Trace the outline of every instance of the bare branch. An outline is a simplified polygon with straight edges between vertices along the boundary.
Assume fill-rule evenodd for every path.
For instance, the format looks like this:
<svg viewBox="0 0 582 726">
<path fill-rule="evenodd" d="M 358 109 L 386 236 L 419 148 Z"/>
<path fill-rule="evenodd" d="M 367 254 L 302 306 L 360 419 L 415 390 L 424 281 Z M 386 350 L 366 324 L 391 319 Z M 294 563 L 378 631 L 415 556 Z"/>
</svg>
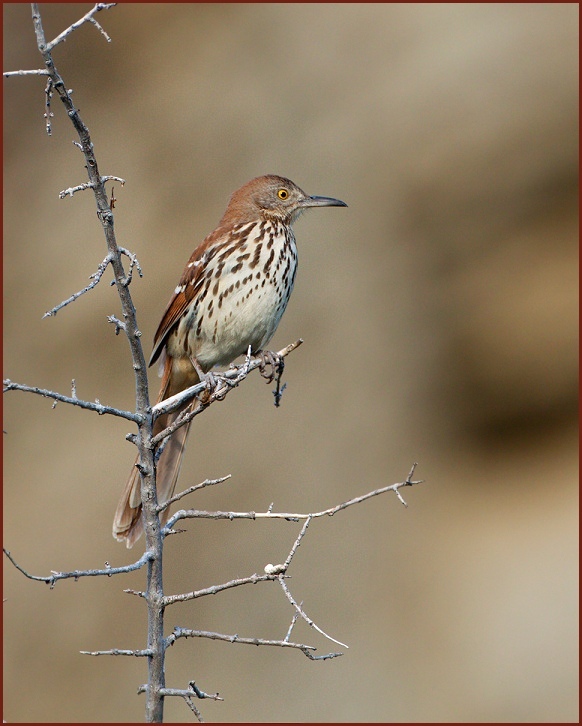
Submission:
<svg viewBox="0 0 582 726">
<path fill-rule="evenodd" d="M 5 78 L 19 76 L 28 76 L 37 75 L 35 76 L 43 75 L 48 76 L 49 74 L 48 70 L 44 69 L 39 69 L 35 70 L 23 70 L 4 72 L 3 75 Z"/>
<path fill-rule="evenodd" d="M 287 639 L 283 640 L 271 640 L 259 638 L 244 638 L 237 635 L 239 634 L 229 635 L 213 632 L 193 630 L 175 627 L 173 632 L 166 640 L 168 646 L 172 645 L 179 638 L 199 637 L 233 643 L 245 644 L 259 646 L 285 647 L 299 650 L 309 657 L 313 657 L 311 651 L 317 650 L 314 646 L 298 643 L 289 642 Z M 330 653 L 325 655 L 317 656 L 317 659 L 327 659 L 343 655 L 342 653 Z"/>
<path fill-rule="evenodd" d="M 137 591 L 129 588 L 124 590 L 125 593 L 134 595 L 140 597 L 144 599 L 146 598 L 146 594 L 145 592 Z"/>
<path fill-rule="evenodd" d="M 249 584 L 256 584 L 261 582 L 278 580 L 279 574 L 269 574 L 259 575 L 255 573 L 249 577 L 234 579 L 228 582 L 188 593 L 163 597 L 163 605 L 168 606 L 180 602 L 184 602 L 208 595 L 213 595 L 228 589 Z"/>
<path fill-rule="evenodd" d="M 122 187 L 126 184 L 125 180 L 119 177 L 110 175 L 106 175 L 101 177 L 101 182 L 104 183 L 108 181 L 116 181 L 120 183 Z M 122 249 L 120 246 L 120 250 Z"/>
<path fill-rule="evenodd" d="M 83 191 L 90 189 L 94 189 L 93 183 L 83 183 L 74 187 L 68 188 L 59 192 L 59 198 L 62 199 L 68 196 L 73 196 L 76 192 Z"/>
<path fill-rule="evenodd" d="M 97 204 L 97 215 L 102 225 L 114 273 L 116 287 L 120 300 L 126 325 L 124 330 L 130 346 L 136 379 L 136 397 L 137 411 L 145 413 L 149 407 L 149 399 L 147 381 L 147 368 L 140 340 L 133 303 L 128 289 L 126 277 L 121 260 L 121 253 L 117 245 L 114 229 L 114 219 L 103 179 L 109 179 L 100 175 L 92 141 L 90 134 L 71 98 L 71 94 L 57 70 L 50 52 L 56 43 L 61 41 L 82 24 L 90 21 L 93 15 L 101 10 L 111 8 L 115 4 L 98 4 L 79 21 L 63 32 L 52 43 L 47 44 L 37 3 L 32 3 L 32 18 L 39 50 L 42 56 L 54 90 L 63 103 L 68 116 L 78 134 L 79 140 L 74 142 L 83 153 L 88 176 L 87 187 L 81 184 L 80 188 L 92 188 Z M 144 456 L 148 456 L 144 450 Z"/>
<path fill-rule="evenodd" d="M 45 46 L 45 51 L 50 52 L 57 45 L 62 42 L 75 30 L 82 26 L 84 23 L 89 22 L 95 25 L 108 42 L 111 42 L 111 39 L 93 17 L 98 12 L 102 10 L 107 10 L 115 6 L 118 3 L 112 3 L 108 4 L 102 3 L 97 3 L 85 16 L 71 25 Z"/>
<path fill-rule="evenodd" d="M 196 717 L 199 723 L 203 723 L 204 721 L 203 717 L 202 717 L 201 713 L 194 703 L 191 697 L 185 696 L 184 699 L 186 703 Z"/>
<path fill-rule="evenodd" d="M 142 271 L 136 256 L 116 243 L 113 212 L 116 201 L 112 190 L 109 198 L 104 184 L 109 181 L 126 182 L 118 176 L 100 176 L 91 138 L 53 61 L 51 51 L 85 23 L 92 23 L 110 43 L 110 38 L 94 17 L 99 11 L 111 8 L 116 4 L 98 3 L 84 16 L 47 44 L 37 4 L 32 3 L 32 13 L 38 48 L 46 65 L 46 70 L 12 72 L 3 75 L 46 75 L 45 102 L 46 131 L 51 134 L 51 100 L 55 93 L 60 98 L 80 140 L 73 143 L 83 152 L 89 181 L 59 192 L 60 198 L 71 197 L 77 192 L 90 189 L 94 192 L 98 214 L 107 243 L 108 255 L 90 277 L 90 284 L 46 313 L 45 317 L 53 315 L 98 284 L 107 268 L 111 263 L 122 310 L 121 320 L 113 315 L 107 319 L 114 324 L 116 334 L 123 331 L 128 339 L 136 381 L 136 414 L 78 399 L 74 380 L 71 397 L 5 380 L 5 389 L 29 392 L 97 412 L 120 416 L 137 424 L 140 431 L 127 437 L 138 445 L 146 551 L 135 564 L 114 568 L 105 562 L 105 569 L 56 572 L 44 577 L 28 574 L 13 558 L 9 551 L 3 550 L 11 563 L 28 578 L 45 582 L 52 588 L 58 580 L 95 576 L 111 576 L 136 570 L 147 564 L 147 586 L 144 592 L 126 589 L 128 593 L 146 600 L 148 621 L 147 649 L 82 651 L 85 655 L 147 657 L 148 683 L 137 690 L 146 693 L 146 721 L 160 723 L 163 719 L 163 701 L 165 697 L 182 697 L 200 722 L 202 717 L 193 699 L 223 699 L 218 695 L 202 692 L 192 680 L 186 689 L 165 688 L 165 651 L 177 638 L 202 637 L 234 643 L 283 647 L 299 650 L 312 660 L 323 660 L 341 656 L 339 652 L 316 656 L 314 646 L 291 642 L 291 633 L 299 617 L 326 638 L 344 647 L 349 647 L 327 634 L 304 612 L 303 603 L 297 604 L 286 584 L 287 571 L 313 519 L 336 512 L 391 490 L 406 507 L 399 488 L 421 483 L 412 479 L 416 463 L 404 482 L 383 487 L 320 512 L 305 514 L 276 513 L 271 504 L 266 512 L 207 512 L 187 510 L 178 511 L 161 529 L 159 515 L 173 503 L 202 488 L 224 482 L 229 476 L 203 482 L 187 489 L 161 504 L 156 502 L 155 459 L 168 437 L 216 401 L 222 400 L 257 367 L 269 383 L 276 379 L 274 395 L 277 407 L 285 387 L 280 385 L 284 357 L 301 344 L 301 339 L 276 354 L 270 353 L 252 358 L 250 347 L 243 364 L 220 374 L 208 374 L 199 384 L 150 408 L 146 366 L 132 300 L 128 288 L 135 268 L 142 277 Z M 265 566 L 265 574 L 241 578 L 193 592 L 170 596 L 164 596 L 162 577 L 163 542 L 165 537 L 176 532 L 172 528 L 179 519 L 196 518 L 235 519 L 281 518 L 293 521 L 305 520 L 284 563 Z M 291 622 L 284 640 L 271 640 L 176 628 L 170 636 L 164 638 L 164 611 L 167 606 L 244 585 L 277 580 L 294 611 Z M 171 426 L 152 437 L 152 424 L 156 418 L 191 403 Z M 123 255 L 129 258 L 127 274 L 123 266 Z M 201 392 L 206 392 L 203 400 L 193 401 Z M 265 366 L 271 364 L 271 372 L 266 375 Z"/>
<path fill-rule="evenodd" d="M 213 379 L 216 384 L 208 400 L 202 407 L 191 412 L 178 423 L 168 427 L 154 437 L 152 443 L 157 444 L 176 430 L 189 421 L 215 400 L 222 400 L 228 392 L 246 378 L 249 372 L 264 365 L 263 359 L 259 356 L 254 358 L 248 357 L 242 365 L 231 366 L 227 371 L 219 373 L 213 373 Z M 175 411 L 203 391 L 212 389 L 212 381 L 205 380 L 175 395 L 168 398 L 152 407 L 152 412 L 154 420 L 161 415 Z M 288 345 L 276 354 L 283 358 L 288 355 L 303 343 L 303 339 L 299 339 Z"/>
<path fill-rule="evenodd" d="M 182 697 L 195 715 L 198 721 L 202 723 L 205 722 L 200 712 L 195 705 L 192 698 L 205 699 L 207 698 L 219 701 L 225 700 L 217 694 L 208 694 L 200 690 L 196 685 L 194 681 L 190 681 L 188 689 L 181 689 L 159 688 L 159 695 L 162 697 Z M 148 692 L 148 684 L 143 684 L 138 689 L 138 694 Z"/>
<path fill-rule="evenodd" d="M 293 606 L 298 614 L 313 628 L 325 637 L 343 647 L 349 648 L 349 646 L 334 638 L 326 633 L 316 625 L 314 621 L 306 615 L 306 614 L 293 598 L 283 579 L 284 575 L 279 575 L 278 579 L 285 594 L 289 601 Z"/>
<path fill-rule="evenodd" d="M 10 551 L 3 548 L 3 552 L 13 565 L 17 569 L 28 578 L 33 580 L 42 581 L 50 585 L 50 589 L 53 589 L 57 581 L 64 579 L 74 579 L 75 581 L 83 577 L 107 576 L 108 577 L 119 574 L 125 574 L 140 569 L 151 560 L 151 554 L 146 551 L 139 560 L 135 563 L 115 568 L 106 565 L 105 569 L 85 570 L 77 570 L 69 572 L 51 572 L 51 576 L 36 576 L 29 573 L 20 565 L 15 561 Z"/>
<path fill-rule="evenodd" d="M 423 483 L 423 480 L 413 481 L 411 478 L 417 465 L 415 462 L 405 481 L 382 487 L 322 511 L 313 513 L 274 512 L 269 509 L 265 512 L 234 512 L 191 510 L 179 510 L 169 519 L 163 531 L 170 530 L 176 522 L 182 519 L 198 518 L 215 519 L 227 519 L 231 520 L 238 519 L 283 519 L 291 521 L 298 521 L 328 516 L 332 516 L 337 512 L 376 496 L 392 491 L 398 495 L 400 500 L 406 505 L 399 493 L 399 489 L 406 486 L 411 486 Z"/>
<path fill-rule="evenodd" d="M 230 474 L 220 478 L 211 480 L 208 479 L 201 483 L 193 486 L 181 492 L 162 504 L 157 505 L 158 512 L 164 511 L 166 509 L 172 504 L 182 498 L 196 491 L 206 487 L 222 483 L 231 478 Z"/>
<path fill-rule="evenodd" d="M 85 401 L 74 396 L 65 396 L 56 392 L 13 382 L 9 379 L 3 380 L 4 392 L 15 390 L 32 393 L 76 406 L 98 413 L 100 415 L 108 414 L 123 418 L 138 424 L 142 423 L 142 415 L 109 406 L 103 405 L 99 401 L 93 402 Z"/>
<path fill-rule="evenodd" d="M 77 186 L 68 188 L 59 192 L 59 198 L 63 199 L 67 197 L 71 197 L 77 192 L 95 188 L 95 184 L 92 182 L 78 184 Z M 108 181 L 118 181 L 123 187 L 127 181 L 119 177 L 110 175 L 100 177 L 100 182 L 103 184 Z"/>
<path fill-rule="evenodd" d="M 90 275 L 91 283 L 81 290 L 75 293 L 68 298 L 57 305 L 43 315 L 43 319 L 51 316 L 55 316 L 58 311 L 72 302 L 95 287 L 99 282 L 106 269 L 113 259 L 109 253 L 100 264 L 96 272 Z"/>
<path fill-rule="evenodd" d="M 214 694 L 208 694 L 202 691 L 196 686 L 194 682 L 190 682 L 188 690 L 164 688 L 160 689 L 161 695 L 170 697 L 177 696 L 183 697 L 186 696 L 192 697 L 193 696 L 202 699 L 210 699 L 220 701 L 224 700 L 218 693 Z"/>
<path fill-rule="evenodd" d="M 301 541 L 304 536 L 309 525 L 313 517 L 309 516 L 306 520 L 297 538 L 294 543 L 288 556 L 283 566 L 283 573 L 287 570 L 296 551 L 299 546 Z"/>
<path fill-rule="evenodd" d="M 53 85 L 52 80 L 49 76 L 45 90 L 45 109 L 44 118 L 46 119 L 45 126 L 46 131 L 49 136 L 52 134 L 52 125 L 51 120 L 54 116 L 51 110 L 51 105 L 53 90 Z"/>
<path fill-rule="evenodd" d="M 111 323 L 115 325 L 115 335 L 118 335 L 121 331 L 125 331 L 126 327 L 124 323 L 115 316 L 111 315 L 107 317 L 107 322 Z M 137 436 L 134 443 L 138 442 Z"/>
<path fill-rule="evenodd" d="M 118 648 L 114 648 L 111 650 L 81 650 L 78 652 L 82 655 L 130 655 L 136 658 L 143 658 L 147 656 L 152 654 L 152 650 L 119 650 Z"/>
<path fill-rule="evenodd" d="M 261 646 L 287 647 L 301 650 L 306 649 L 315 651 L 317 649 L 313 646 L 291 642 L 284 640 L 272 640 L 257 638 L 249 638 L 241 637 L 237 634 L 229 635 L 213 632 L 197 630 L 187 629 L 176 626 L 171 634 L 166 639 L 166 643 L 168 647 L 174 644 L 174 642 L 180 638 L 188 638 L 192 637 L 205 638 L 227 642 Z"/>
<path fill-rule="evenodd" d="M 193 599 L 208 594 L 215 594 L 220 591 L 228 588 L 245 584 L 255 584 L 260 581 L 277 579 L 281 585 L 285 594 L 297 612 L 307 623 L 325 637 L 342 646 L 348 648 L 348 646 L 327 634 L 309 618 L 303 610 L 301 605 L 297 604 L 284 582 L 285 573 L 292 560 L 311 521 L 311 517 L 308 517 L 301 529 L 299 534 L 293 544 L 284 564 L 275 566 L 271 565 L 265 566 L 265 576 L 258 577 L 255 573 L 252 577 L 233 581 L 201 591 L 166 597 L 163 598 L 164 606 Z M 178 637 L 186 637 L 185 632 L 197 633 L 205 631 L 184 631 L 179 628 L 174 628 L 174 635 Z M 284 641 L 277 641 L 277 644 L 289 644 L 289 636 L 295 621 L 294 619 Z M 197 637 L 212 637 L 219 639 L 228 640 L 228 636 L 214 634 Z M 259 644 L 251 639 L 245 639 L 246 644 Z M 167 640 L 167 645 L 172 644 L 175 639 L 170 636 Z M 305 646 L 302 651 L 307 654 L 309 649 Z M 233 636 L 236 640 L 239 636 Z"/>
<path fill-rule="evenodd" d="M 161 536 L 156 498 L 154 452 L 149 445 L 152 427 L 146 362 L 140 340 L 141 334 L 137 325 L 136 313 L 129 290 L 130 273 L 126 275 L 122 261 L 122 253 L 117 244 L 114 226 L 113 205 L 108 197 L 104 179 L 100 174 L 91 136 L 76 107 L 69 91 L 57 69 L 51 54 L 52 49 L 85 22 L 91 22 L 109 41 L 109 37 L 93 17 L 100 10 L 112 8 L 114 4 L 99 3 L 87 14 L 47 44 L 38 4 L 32 2 L 32 18 L 38 49 L 42 56 L 50 82 L 47 86 L 45 105 L 48 114 L 50 114 L 50 94 L 54 92 L 61 100 L 68 116 L 78 135 L 78 141 L 74 142 L 83 154 L 88 177 L 87 183 L 94 193 L 97 209 L 97 215 L 102 227 L 121 305 L 124 323 L 123 329 L 130 348 L 136 385 L 136 413 L 132 414 L 102 407 L 98 401 L 96 406 L 36 388 L 19 388 L 103 413 L 115 413 L 136 422 L 139 428 L 138 447 L 141 467 L 150 473 L 142 477 L 141 483 L 146 545 L 146 552 L 135 568 L 147 563 L 148 645 L 151 653 L 147 660 L 149 684 L 146 700 L 146 721 L 160 723 L 163 719 L 163 698 L 159 694 L 159 689 L 165 686 L 163 635 L 164 612 L 159 595 L 163 593 L 162 570 L 163 541 Z M 126 568 L 108 568 L 104 571 L 68 573 L 53 573 L 53 577 L 44 580 L 54 586 L 55 580 L 68 576 L 76 577 L 94 574 L 114 574 L 135 569 L 130 566 Z M 50 133 L 50 115 L 47 115 L 47 129 Z M 8 390 L 20 387 L 9 382 Z"/>
<path fill-rule="evenodd" d="M 130 262 L 127 274 L 124 278 L 119 281 L 122 286 L 127 287 L 131 283 L 133 272 L 134 266 L 137 270 L 140 278 L 144 277 L 143 276 L 143 272 L 136 255 L 130 251 L 123 247 L 119 246 L 118 245 L 118 249 L 121 255 L 125 255 L 129 258 Z M 112 281 L 111 285 L 115 284 L 115 281 Z"/>
<path fill-rule="evenodd" d="M 284 639 L 285 642 L 288 642 L 295 624 L 299 617 L 299 612 L 295 611 L 292 618 L 289 628 L 286 635 Z M 302 601 L 299 605 L 302 607 L 303 603 Z"/>
</svg>

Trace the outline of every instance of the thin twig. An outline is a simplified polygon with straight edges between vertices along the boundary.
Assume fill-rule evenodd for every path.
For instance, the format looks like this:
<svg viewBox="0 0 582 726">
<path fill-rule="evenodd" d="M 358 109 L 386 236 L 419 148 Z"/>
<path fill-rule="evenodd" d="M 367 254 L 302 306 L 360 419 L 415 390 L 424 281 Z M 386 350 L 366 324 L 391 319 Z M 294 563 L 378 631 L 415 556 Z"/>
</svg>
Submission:
<svg viewBox="0 0 582 726">
<path fill-rule="evenodd" d="M 290 642 L 286 640 L 275 640 L 256 638 L 249 638 L 241 637 L 237 634 L 229 635 L 213 632 L 197 630 L 187 629 L 176 626 L 173 631 L 166 639 L 167 646 L 173 645 L 175 641 L 181 638 L 189 638 L 193 637 L 204 638 L 232 643 L 236 643 L 260 646 L 289 647 L 301 650 L 305 648 L 312 650 L 317 650 L 314 646 Z"/>
<path fill-rule="evenodd" d="M 177 394 L 168 398 L 152 407 L 152 413 L 155 419 L 164 414 L 173 412 L 192 399 L 198 394 L 211 387 L 207 380 L 194 385 Z M 245 378 L 249 372 L 261 366 L 263 362 L 260 356 L 246 360 L 242 365 L 234 366 L 224 372 L 212 374 L 220 386 L 222 379 L 237 384 Z M 304 342 L 301 338 L 288 345 L 276 354 L 282 357 L 286 357 Z M 168 427 L 153 439 L 154 444 L 160 441 L 178 428 Z M 228 386 L 220 387 L 221 394 Z M 182 423 L 186 423 L 190 418 Z"/>
<path fill-rule="evenodd" d="M 288 556 L 283 566 L 283 573 L 287 570 L 296 551 L 299 546 L 301 541 L 304 536 L 309 525 L 312 519 L 310 515 L 306 520 L 297 538 L 294 543 Z"/>
<path fill-rule="evenodd" d="M 204 720 L 199 710 L 194 703 L 191 697 L 185 696 L 184 699 L 186 703 L 191 710 L 194 714 L 196 718 L 199 723 L 204 723 Z"/>
<path fill-rule="evenodd" d="M 45 45 L 44 52 L 51 52 L 54 47 L 65 40 L 71 33 L 80 27 L 86 22 L 90 22 L 95 25 L 108 42 L 111 42 L 111 39 L 99 24 L 94 20 L 93 16 L 98 12 L 102 10 L 107 10 L 115 6 L 118 3 L 111 3 L 107 4 L 103 3 L 97 3 L 87 14 L 66 29 L 50 42 Z"/>
<path fill-rule="evenodd" d="M 86 183 L 82 183 L 76 186 L 68 188 L 59 192 L 59 198 L 62 199 L 66 198 L 68 196 L 72 197 L 76 193 L 80 191 L 86 191 L 84 190 L 94 189 L 94 185 L 91 181 Z"/>
<path fill-rule="evenodd" d="M 104 175 L 106 176 L 101 176 L 101 182 L 104 183 L 108 181 L 116 181 L 120 183 L 123 187 L 126 183 L 126 181 L 122 178 L 116 176 L 108 175 Z M 120 251 L 123 248 L 119 247 Z"/>
<path fill-rule="evenodd" d="M 173 503 L 190 494 L 206 487 L 222 483 L 233 476 L 229 474 L 225 476 L 214 480 L 208 479 L 199 484 L 194 485 L 174 496 L 162 504 L 157 505 L 158 512 L 164 511 L 166 509 Z"/>
<path fill-rule="evenodd" d="M 257 638 L 247 638 L 241 637 L 237 634 L 229 635 L 214 632 L 194 630 L 175 627 L 173 632 L 166 640 L 168 646 L 173 645 L 177 639 L 194 637 L 211 639 L 225 642 L 245 644 L 257 646 L 286 647 L 299 650 L 304 653 L 317 650 L 314 646 L 298 643 L 291 642 L 286 639 L 282 640 L 276 640 Z M 327 657 L 333 657 L 329 653 Z"/>
<path fill-rule="evenodd" d="M 113 259 L 109 253 L 99 265 L 97 271 L 89 276 L 91 282 L 86 287 L 72 295 L 68 298 L 57 305 L 43 315 L 43 319 L 47 317 L 55 316 L 59 310 L 78 299 L 79 297 L 93 289 L 100 281 L 105 271 Z"/>
<path fill-rule="evenodd" d="M 66 198 L 68 196 L 72 197 L 77 192 L 95 188 L 94 183 L 83 183 L 74 187 L 68 188 L 59 192 L 59 198 L 62 199 Z M 119 177 L 110 175 L 100 176 L 100 183 L 103 184 L 108 181 L 112 180 L 117 181 L 123 186 L 126 184 L 125 180 Z"/>
<path fill-rule="evenodd" d="M 269 574 L 259 575 L 256 573 L 248 577 L 234 579 L 228 582 L 218 585 L 211 586 L 200 590 L 176 595 L 166 596 L 163 599 L 163 604 L 165 607 L 180 602 L 185 602 L 209 595 L 213 595 L 228 589 L 249 584 L 256 584 L 261 582 L 278 580 L 279 574 L 273 575 Z"/>
<path fill-rule="evenodd" d="M 121 417 L 138 424 L 142 423 L 142 417 L 138 414 L 109 406 L 103 405 L 99 401 L 91 402 L 69 396 L 65 396 L 59 393 L 48 390 L 13 382 L 8 379 L 3 380 L 4 392 L 15 390 L 32 393 L 61 402 L 81 407 L 81 408 L 95 412 L 101 415 L 107 414 Z"/>
<path fill-rule="evenodd" d="M 45 69 L 36 69 L 34 70 L 23 70 L 4 72 L 3 75 L 5 78 L 19 76 L 45 75 L 47 76 L 49 75 L 49 71 Z"/>
<path fill-rule="evenodd" d="M 314 621 L 306 615 L 306 614 L 293 598 L 283 579 L 283 575 L 279 575 L 278 579 L 285 594 L 289 601 L 293 606 L 301 617 L 313 628 L 325 637 L 343 647 L 349 648 L 349 646 L 334 638 L 326 633 L 316 625 Z"/>
<path fill-rule="evenodd" d="M 411 479 L 417 464 L 415 463 L 405 481 L 382 487 L 319 512 L 309 513 L 274 512 L 269 510 L 265 512 L 234 512 L 194 510 L 179 510 L 169 519 L 163 531 L 170 530 L 178 520 L 196 518 L 215 519 L 226 519 L 230 520 L 239 519 L 283 519 L 291 521 L 297 521 L 317 518 L 325 516 L 332 516 L 337 512 L 376 496 L 392 491 L 396 493 L 400 501 L 407 507 L 398 490 L 403 487 L 421 484 L 423 480 L 415 481 Z"/>
<path fill-rule="evenodd" d="M 145 599 L 146 597 L 146 593 L 141 591 L 138 591 L 128 588 L 123 590 L 125 593 L 134 595 Z"/>
<path fill-rule="evenodd" d="M 131 282 L 133 273 L 134 266 L 137 269 L 139 277 L 143 279 L 143 272 L 137 257 L 135 254 L 125 248 L 118 245 L 118 249 L 121 255 L 125 255 L 129 258 L 130 262 L 127 273 L 124 278 L 120 280 L 120 284 L 126 288 Z M 112 281 L 111 285 L 115 284 L 115 281 Z"/>
<path fill-rule="evenodd" d="M 290 637 L 293 629 L 299 617 L 299 612 L 295 611 L 292 617 L 292 619 L 288 630 L 286 635 L 284 639 L 285 642 L 289 642 Z M 303 603 L 302 601 L 299 605 L 302 607 Z"/>
<path fill-rule="evenodd" d="M 60 572 L 54 571 L 48 576 L 37 576 L 31 574 L 15 561 L 10 551 L 3 548 L 3 552 L 13 565 L 17 569 L 28 578 L 33 580 L 42 581 L 50 585 L 52 590 L 57 581 L 65 579 L 74 579 L 75 581 L 83 577 L 107 576 L 108 577 L 119 574 L 124 574 L 141 569 L 146 564 L 152 559 L 150 553 L 146 551 L 139 560 L 135 563 L 115 568 L 106 566 L 105 569 L 83 570 L 78 570 L 67 572 Z"/>
<path fill-rule="evenodd" d="M 208 694 L 202 691 L 192 682 L 190 682 L 188 690 L 164 688 L 160 689 L 160 694 L 164 696 L 174 697 L 175 696 L 183 697 L 185 696 L 196 697 L 200 699 L 210 699 L 218 701 L 222 701 L 224 700 L 218 693 L 214 694 Z"/>
<path fill-rule="evenodd" d="M 135 658 L 144 658 L 152 654 L 152 650 L 119 650 L 119 648 L 114 648 L 111 650 L 81 650 L 78 652 L 82 655 L 91 655 L 95 656 L 100 655 L 129 655 Z"/>
</svg>

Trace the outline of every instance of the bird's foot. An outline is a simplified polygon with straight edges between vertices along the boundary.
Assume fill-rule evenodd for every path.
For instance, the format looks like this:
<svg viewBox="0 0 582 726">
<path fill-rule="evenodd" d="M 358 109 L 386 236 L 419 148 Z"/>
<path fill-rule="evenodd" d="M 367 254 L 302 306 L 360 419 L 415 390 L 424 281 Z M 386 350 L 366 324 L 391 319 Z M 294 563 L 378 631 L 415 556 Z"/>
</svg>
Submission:
<svg viewBox="0 0 582 726">
<path fill-rule="evenodd" d="M 277 353 L 270 351 L 262 351 L 256 355 L 262 359 L 259 368 L 261 375 L 265 378 L 267 383 L 270 383 L 276 379 L 276 387 L 273 393 L 275 400 L 275 406 L 279 408 L 281 398 L 286 385 L 281 386 L 281 380 L 284 369 L 284 358 Z M 266 370 L 268 365 L 271 370 Z"/>
<path fill-rule="evenodd" d="M 272 351 L 260 351 L 256 356 L 262 360 L 259 366 L 259 370 L 262 377 L 265 378 L 267 383 L 271 383 L 276 377 L 280 378 L 284 369 L 284 358 L 277 353 Z M 266 370 L 268 366 L 270 370 Z"/>
</svg>

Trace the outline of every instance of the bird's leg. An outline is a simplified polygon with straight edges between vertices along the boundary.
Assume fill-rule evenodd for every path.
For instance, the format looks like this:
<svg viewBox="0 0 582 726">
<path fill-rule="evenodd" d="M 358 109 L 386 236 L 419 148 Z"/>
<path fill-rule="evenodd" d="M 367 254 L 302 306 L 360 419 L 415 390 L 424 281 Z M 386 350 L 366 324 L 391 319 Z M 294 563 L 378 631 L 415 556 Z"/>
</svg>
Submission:
<svg viewBox="0 0 582 726">
<path fill-rule="evenodd" d="M 201 382 L 206 382 L 208 389 L 202 394 L 204 399 L 213 393 L 217 387 L 218 384 L 215 375 L 210 371 L 204 372 L 197 360 L 194 356 L 190 356 L 190 361 L 196 372 Z"/>
</svg>

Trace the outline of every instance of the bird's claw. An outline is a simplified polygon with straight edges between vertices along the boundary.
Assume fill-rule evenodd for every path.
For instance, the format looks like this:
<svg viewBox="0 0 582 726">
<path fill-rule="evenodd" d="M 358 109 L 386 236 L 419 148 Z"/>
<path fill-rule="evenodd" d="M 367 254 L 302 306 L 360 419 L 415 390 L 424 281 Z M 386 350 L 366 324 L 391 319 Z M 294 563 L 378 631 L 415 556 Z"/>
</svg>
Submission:
<svg viewBox="0 0 582 726">
<path fill-rule="evenodd" d="M 272 351 L 261 351 L 256 355 L 262 360 L 259 366 L 259 370 L 262 377 L 265 378 L 267 383 L 271 383 L 276 377 L 280 379 L 284 369 L 284 358 L 277 353 Z M 271 370 L 266 370 L 268 365 Z"/>
<path fill-rule="evenodd" d="M 267 383 L 270 383 L 276 379 L 276 388 L 273 392 L 275 400 L 275 406 L 279 408 L 281 397 L 286 385 L 281 386 L 281 380 L 284 369 L 284 357 L 272 351 L 262 351 L 257 355 L 262 359 L 259 368 L 261 376 L 265 378 Z M 267 366 L 271 369 L 267 371 Z"/>
</svg>

